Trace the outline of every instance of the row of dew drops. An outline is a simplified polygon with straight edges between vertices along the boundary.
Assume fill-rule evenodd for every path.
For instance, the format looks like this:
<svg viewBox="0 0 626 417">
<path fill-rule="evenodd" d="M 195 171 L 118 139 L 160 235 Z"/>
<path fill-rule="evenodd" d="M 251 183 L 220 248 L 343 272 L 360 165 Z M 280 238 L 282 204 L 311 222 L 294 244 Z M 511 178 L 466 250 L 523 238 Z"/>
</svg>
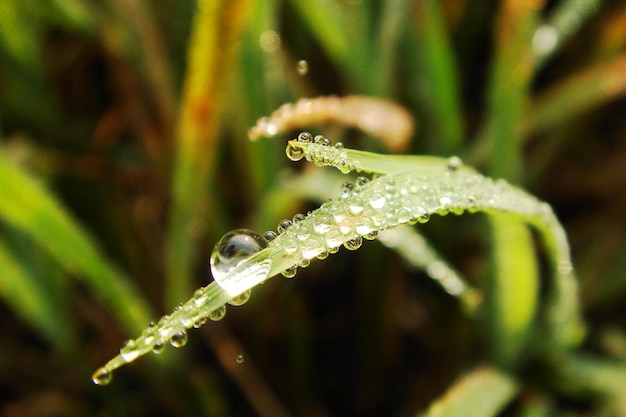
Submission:
<svg viewBox="0 0 626 417">
<path fill-rule="evenodd" d="M 325 259 L 331 254 L 337 253 L 342 245 L 349 250 L 357 250 L 362 246 L 363 240 L 375 240 L 378 232 L 375 226 L 382 228 L 391 227 L 404 222 L 411 224 L 428 222 L 430 216 L 425 209 L 409 219 L 391 218 L 389 223 L 375 225 L 369 222 L 352 224 L 348 227 L 341 225 L 348 217 L 342 214 L 333 213 L 335 203 L 331 200 L 318 210 L 327 211 L 318 223 L 313 224 L 314 234 L 325 235 L 325 241 L 308 250 L 303 249 L 302 258 L 298 265 L 287 268 L 281 272 L 285 278 L 294 278 L 298 267 L 308 267 L 312 258 Z M 216 245 L 211 255 L 211 270 L 216 281 L 249 257 L 267 247 L 269 243 L 280 235 L 292 230 L 301 242 L 311 241 L 311 233 L 301 225 L 306 218 L 304 214 L 298 213 L 291 219 L 286 219 L 279 222 L 276 231 L 268 231 L 262 236 L 251 230 L 241 229 L 227 233 Z M 309 132 L 302 132 L 298 137 L 297 142 L 317 144 L 341 153 L 320 152 L 319 146 L 315 151 L 305 152 L 303 148 L 289 144 L 286 149 L 287 156 L 295 161 L 305 158 L 319 165 L 336 165 L 345 173 L 356 169 L 354 162 L 349 162 L 342 151 L 344 146 L 339 142 L 333 146 L 330 140 L 320 135 L 313 137 Z M 152 322 L 144 331 L 140 339 L 126 341 L 120 350 L 120 356 L 127 363 L 136 359 L 140 354 L 140 342 L 143 346 L 151 345 L 153 354 L 162 354 L 166 344 L 160 336 L 159 329 L 171 327 L 170 316 L 166 315 L 157 322 Z M 340 201 L 357 195 L 371 179 L 360 175 L 354 182 L 344 182 L 341 188 Z M 209 319 L 213 321 L 220 321 L 226 315 L 226 305 L 222 305 L 205 316 L 195 319 L 189 327 L 199 328 Z M 207 298 L 204 286 L 195 292 L 191 302 L 177 306 L 174 313 L 182 309 L 189 309 L 203 304 Z M 112 381 L 112 371 L 105 366 L 97 370 L 91 378 L 96 385 L 106 385 Z M 179 348 L 186 345 L 188 337 L 184 329 L 169 337 L 169 343 L 172 347 Z M 251 290 L 249 289 L 227 301 L 234 306 L 244 305 L 250 298 Z M 381 210 L 385 205 L 385 199 L 378 197 L 369 201 L 372 210 Z M 454 171 L 460 166 L 460 160 L 455 157 L 449 159 L 448 167 L 450 171 Z M 349 209 L 352 215 L 358 215 L 363 210 L 363 206 L 351 205 Z M 385 192 L 393 194 L 395 184 L 389 180 Z M 297 242 L 284 250 L 289 253 L 297 248 Z"/>
</svg>

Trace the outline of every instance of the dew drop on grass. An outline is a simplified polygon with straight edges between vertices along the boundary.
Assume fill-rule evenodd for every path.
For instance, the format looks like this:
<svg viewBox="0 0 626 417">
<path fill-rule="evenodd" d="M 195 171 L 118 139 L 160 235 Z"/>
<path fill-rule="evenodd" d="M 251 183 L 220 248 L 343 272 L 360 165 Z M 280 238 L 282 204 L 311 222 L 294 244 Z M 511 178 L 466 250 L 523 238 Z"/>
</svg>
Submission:
<svg viewBox="0 0 626 417">
<path fill-rule="evenodd" d="M 250 299 L 251 295 L 251 290 L 249 289 L 238 295 L 232 298 L 228 301 L 228 303 L 234 306 L 240 306 L 244 304 Z"/>
<path fill-rule="evenodd" d="M 94 384 L 99 385 L 105 385 L 109 384 L 112 380 L 112 372 L 103 367 L 95 371 L 93 375 L 92 376 L 92 380 Z"/>
<path fill-rule="evenodd" d="M 236 358 L 236 362 L 239 364 L 243 363 L 245 359 L 243 355 L 239 354 Z"/>
<path fill-rule="evenodd" d="M 162 353 L 165 347 L 163 343 L 159 342 L 156 342 L 152 347 L 152 352 L 157 355 Z"/>
<path fill-rule="evenodd" d="M 257 233 L 244 229 L 238 229 L 230 232 L 223 236 L 216 245 L 210 258 L 210 263 L 212 274 L 217 284 L 233 296 L 238 295 L 265 280 L 271 268 L 271 259 L 269 255 L 248 265 L 237 273 L 230 272 L 256 253 L 268 247 L 267 241 Z"/>
<path fill-rule="evenodd" d="M 286 269 L 281 272 L 282 275 L 287 278 L 294 278 L 297 272 L 297 267 L 291 267 Z"/>
<path fill-rule="evenodd" d="M 305 60 L 299 60 L 296 67 L 297 71 L 298 74 L 302 76 L 306 75 L 308 72 L 309 67 L 308 66 L 308 62 Z"/>
<path fill-rule="evenodd" d="M 292 144 L 288 144 L 285 151 L 288 158 L 293 161 L 297 161 L 301 160 L 304 156 L 304 152 L 302 148 L 301 147 L 293 146 Z"/>
<path fill-rule="evenodd" d="M 187 334 L 184 330 L 175 334 L 171 337 L 170 342 L 171 346 L 178 348 L 185 346 L 187 342 L 188 338 Z"/>
<path fill-rule="evenodd" d="M 225 316 L 226 312 L 226 306 L 221 306 L 209 314 L 209 318 L 213 321 L 218 321 L 222 319 Z"/>
<path fill-rule="evenodd" d="M 345 243 L 344 241 L 344 247 L 349 250 L 356 250 L 360 248 L 362 244 L 363 240 L 361 236 L 358 236 L 354 238 L 346 241 Z"/>
</svg>

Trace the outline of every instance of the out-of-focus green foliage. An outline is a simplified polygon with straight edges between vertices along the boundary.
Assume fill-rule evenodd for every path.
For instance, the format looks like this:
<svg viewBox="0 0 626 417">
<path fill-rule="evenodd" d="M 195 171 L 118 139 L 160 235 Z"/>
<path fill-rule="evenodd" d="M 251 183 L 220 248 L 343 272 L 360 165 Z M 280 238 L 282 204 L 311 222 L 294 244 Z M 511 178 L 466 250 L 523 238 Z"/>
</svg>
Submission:
<svg viewBox="0 0 626 417">
<path fill-rule="evenodd" d="M 626 100 L 626 6 L 621 1 L 567 0 L 550 2 L 488 1 L 263 0 L 174 2 L 104 0 L 99 2 L 3 0 L 0 4 L 0 303 L 2 311 L 0 353 L 0 415 L 221 415 L 416 415 L 457 415 L 465 403 L 474 415 L 626 416 L 626 324 L 625 305 L 626 199 Z M 527 258 L 528 250 L 543 250 L 527 231 L 511 230 L 477 216 L 435 219 L 420 227 L 447 259 L 487 295 L 482 311 L 469 318 L 455 299 L 397 261 L 397 256 L 373 241 L 356 253 L 342 253 L 299 272 L 295 281 L 269 282 L 256 290 L 245 308 L 230 311 L 224 320 L 191 333 L 187 350 L 164 352 L 162 361 L 146 360 L 120 371 L 111 387 L 94 388 L 89 380 L 92 371 L 139 331 L 209 280 L 206 260 L 220 235 L 236 227 L 274 228 L 281 218 L 316 207 L 309 198 L 329 198 L 340 194 L 327 188 L 336 179 L 302 171 L 284 158 L 284 138 L 250 143 L 244 136 L 253 122 L 289 100 L 330 94 L 364 94 L 390 98 L 408 108 L 419 126 L 407 153 L 457 155 L 486 174 L 506 178 L 552 204 L 568 232 L 581 288 L 580 303 L 590 331 L 580 348 L 557 352 L 535 327 L 549 291 L 543 259 Z M 327 125 L 322 132 L 355 148 L 380 151 L 380 144 L 365 135 Z M 499 243 L 514 238 L 514 252 L 498 253 Z M 307 61 L 307 72 L 298 71 L 298 61 Z"/>
</svg>

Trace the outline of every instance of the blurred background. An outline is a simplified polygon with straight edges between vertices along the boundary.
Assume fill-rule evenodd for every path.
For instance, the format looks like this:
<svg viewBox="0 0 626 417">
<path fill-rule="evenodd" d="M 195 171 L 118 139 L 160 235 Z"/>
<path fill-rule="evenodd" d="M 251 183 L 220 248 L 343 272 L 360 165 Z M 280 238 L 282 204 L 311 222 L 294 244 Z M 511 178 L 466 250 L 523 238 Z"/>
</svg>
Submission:
<svg viewBox="0 0 626 417">
<path fill-rule="evenodd" d="M 502 1 L 438 0 L 181 0 L 1 0 L 0 11 L 0 416 L 411 416 L 425 409 L 463 374 L 493 360 L 490 345 L 508 343 L 490 332 L 488 323 L 496 311 L 484 307 L 476 318 L 467 316 L 456 300 L 421 273 L 407 268 L 397 255 L 373 241 L 355 253 L 343 250 L 323 262 L 315 261 L 290 281 L 279 277 L 255 289 L 245 307 L 229 307 L 224 319 L 190 332 L 187 347 L 147 356 L 117 372 L 110 386 L 96 387 L 90 374 L 119 351 L 120 345 L 211 281 L 207 260 L 219 237 L 233 228 L 274 229 L 280 220 L 316 208 L 322 199 L 338 196 L 339 188 L 319 191 L 319 184 L 341 183 L 337 173 L 296 164 L 284 157 L 285 142 L 298 132 L 250 143 L 247 130 L 284 103 L 307 97 L 356 94 L 387 98 L 406 107 L 415 119 L 415 134 L 400 152 L 446 156 L 454 155 L 488 175 L 509 180 L 551 204 L 568 232 L 580 285 L 581 309 L 590 329 L 582 345 L 562 362 L 543 361 L 529 341 L 509 371 L 517 386 L 498 416 L 626 416 L 626 99 L 626 2 L 617 0 Z M 482 215 L 436 218 L 419 228 L 474 286 L 488 291 L 491 271 L 489 227 Z M 387 144 L 360 132 L 330 124 L 308 128 L 357 149 L 388 153 Z"/>
</svg>

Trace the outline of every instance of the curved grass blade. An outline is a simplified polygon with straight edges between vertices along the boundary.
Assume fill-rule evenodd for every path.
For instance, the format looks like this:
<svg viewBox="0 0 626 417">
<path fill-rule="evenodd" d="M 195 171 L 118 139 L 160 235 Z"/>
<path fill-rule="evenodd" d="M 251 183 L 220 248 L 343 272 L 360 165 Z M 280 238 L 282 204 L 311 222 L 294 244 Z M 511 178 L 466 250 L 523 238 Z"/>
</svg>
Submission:
<svg viewBox="0 0 626 417">
<path fill-rule="evenodd" d="M 193 297 L 170 315 L 162 318 L 156 325 L 145 330 L 140 337 L 127 343 L 117 356 L 94 374 L 94 383 L 109 383 L 113 370 L 169 342 L 176 347 L 181 345 L 180 340 L 186 340 L 186 329 L 202 325 L 207 317 L 220 318 L 225 314 L 225 303 L 230 300 L 234 305 L 241 305 L 249 296 L 249 291 L 256 285 L 278 274 L 293 276 L 298 266 L 315 258 L 323 259 L 343 246 L 351 250 L 357 250 L 366 239 L 374 239 L 379 232 L 402 225 L 428 221 L 431 215 L 461 214 L 467 212 L 497 213 L 511 221 L 527 223 L 536 228 L 544 240 L 553 265 L 555 276 L 546 313 L 545 334 L 554 345 L 564 346 L 578 343 L 582 334 L 582 325 L 578 309 L 576 288 L 565 234 L 548 205 L 501 180 L 497 181 L 484 177 L 463 166 L 457 158 L 450 159 L 427 157 L 403 157 L 395 166 L 391 163 L 393 158 L 332 147 L 327 141 L 311 142 L 311 134 L 300 134 L 300 140 L 290 140 L 287 153 L 292 160 L 304 158 L 316 161 L 320 165 L 334 166 L 345 172 L 353 171 L 385 174 L 371 180 L 362 178 L 355 184 L 346 184 L 340 198 L 325 203 L 307 216 L 303 216 L 268 243 L 267 247 L 242 260 L 219 277 L 219 285 L 215 282 L 196 291 Z"/>
</svg>

